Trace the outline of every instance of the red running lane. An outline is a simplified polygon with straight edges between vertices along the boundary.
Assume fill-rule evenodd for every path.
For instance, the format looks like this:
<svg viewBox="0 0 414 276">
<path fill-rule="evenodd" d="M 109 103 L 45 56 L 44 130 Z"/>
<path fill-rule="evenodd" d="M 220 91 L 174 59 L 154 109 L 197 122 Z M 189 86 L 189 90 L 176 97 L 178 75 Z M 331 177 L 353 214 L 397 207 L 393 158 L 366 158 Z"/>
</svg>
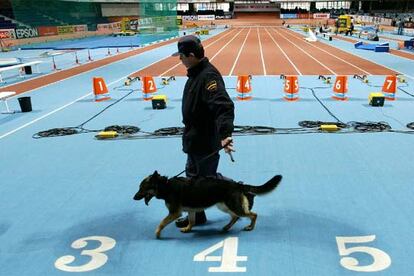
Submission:
<svg viewBox="0 0 414 276">
<path fill-rule="evenodd" d="M 175 76 L 177 75 L 180 76 L 186 75 L 186 71 L 185 67 L 181 63 L 179 57 L 172 57 L 168 56 L 163 60 L 131 74 L 131 77 L 146 76 L 160 76 L 164 75 Z M 206 53 L 210 53 L 213 50 L 217 48 L 216 44 L 218 44 L 217 40 L 224 40 L 232 36 L 232 31 L 225 31 L 214 37 L 204 40 L 203 43 Z"/>
<path fill-rule="evenodd" d="M 227 76 L 230 72 L 236 59 L 238 52 L 248 32 L 248 29 L 244 30 L 238 30 L 233 40 L 223 48 L 221 50 L 219 54 L 215 56 L 214 60 L 212 62 L 222 74 L 223 76 Z"/>
<path fill-rule="evenodd" d="M 291 60 L 300 71 L 304 75 L 320 75 L 331 74 L 331 72 L 327 69 L 318 63 L 308 55 L 296 47 L 295 46 L 296 44 L 292 42 L 282 35 L 276 30 L 273 27 L 270 31 L 271 35 L 279 44 L 283 50 L 288 55 Z"/>
<path fill-rule="evenodd" d="M 19 94 L 37 89 L 77 75 L 83 73 L 87 72 L 92 70 L 112 63 L 118 61 L 137 55 L 142 53 L 177 41 L 177 39 L 173 39 L 171 40 L 152 45 L 142 48 L 123 53 L 85 64 L 72 68 L 60 71 L 50 74 L 33 79 L 32 79 L 19 83 L 3 87 L 0 88 L 0 92 L 3 91 L 14 91 Z"/>
<path fill-rule="evenodd" d="M 248 36 L 239 58 L 236 64 L 232 75 L 264 75 L 263 65 L 262 60 L 260 47 L 258 33 L 258 28 L 252 28 Z"/>
<path fill-rule="evenodd" d="M 299 74 L 298 72 L 288 59 L 276 44 L 277 42 L 273 41 L 267 29 L 262 28 L 260 31 L 260 34 L 262 45 L 266 71 L 267 75 L 295 75 Z"/>
<path fill-rule="evenodd" d="M 332 46 L 325 44 L 321 42 L 305 42 L 309 45 L 312 46 L 315 50 L 319 49 L 325 51 L 326 56 L 333 56 L 337 57 L 335 63 L 341 64 L 340 66 L 341 68 L 335 66 L 336 70 L 340 72 L 337 73 L 342 75 L 360 74 L 383 75 L 396 74 L 396 72 L 383 66 L 377 64 L 354 55 L 344 51 Z M 283 30 L 283 32 L 295 37 L 304 41 L 302 36 L 294 31 L 288 30 Z M 323 60 L 325 61 L 325 57 Z"/>
<path fill-rule="evenodd" d="M 209 58 L 211 63 L 224 75 L 223 71 L 222 70 L 223 66 L 227 66 L 226 65 L 231 67 L 234 60 L 230 58 L 227 58 L 221 54 L 227 49 L 239 38 L 240 34 L 240 32 L 233 30 L 232 30 L 230 35 L 214 44 L 214 46 L 208 48 L 206 52 L 206 56 Z M 180 72 L 176 72 L 177 76 Z"/>
</svg>

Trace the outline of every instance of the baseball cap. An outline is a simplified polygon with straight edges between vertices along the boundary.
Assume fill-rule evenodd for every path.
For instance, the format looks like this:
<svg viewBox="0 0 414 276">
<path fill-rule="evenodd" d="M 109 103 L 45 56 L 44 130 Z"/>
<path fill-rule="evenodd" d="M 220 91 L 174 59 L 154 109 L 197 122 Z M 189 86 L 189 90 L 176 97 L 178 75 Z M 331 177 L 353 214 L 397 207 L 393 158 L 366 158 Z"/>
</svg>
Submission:
<svg viewBox="0 0 414 276">
<path fill-rule="evenodd" d="M 190 53 L 194 53 L 195 54 L 200 52 L 203 48 L 203 47 L 199 38 L 193 35 L 188 35 L 179 39 L 177 46 L 178 46 L 178 51 L 172 54 L 172 56 L 178 56 L 182 54 L 188 55 Z"/>
</svg>

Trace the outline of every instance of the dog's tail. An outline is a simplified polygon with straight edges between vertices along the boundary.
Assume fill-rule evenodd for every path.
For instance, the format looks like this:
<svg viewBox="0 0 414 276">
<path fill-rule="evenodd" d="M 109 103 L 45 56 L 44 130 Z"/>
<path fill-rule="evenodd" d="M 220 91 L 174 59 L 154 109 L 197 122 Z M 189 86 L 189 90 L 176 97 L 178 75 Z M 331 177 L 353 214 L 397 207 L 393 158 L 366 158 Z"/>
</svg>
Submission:
<svg viewBox="0 0 414 276">
<path fill-rule="evenodd" d="M 268 193 L 272 191 L 278 186 L 282 179 L 282 177 L 281 175 L 277 175 L 275 176 L 264 184 L 260 186 L 258 186 L 244 185 L 245 191 L 252 194 L 257 195 L 262 195 Z"/>
</svg>

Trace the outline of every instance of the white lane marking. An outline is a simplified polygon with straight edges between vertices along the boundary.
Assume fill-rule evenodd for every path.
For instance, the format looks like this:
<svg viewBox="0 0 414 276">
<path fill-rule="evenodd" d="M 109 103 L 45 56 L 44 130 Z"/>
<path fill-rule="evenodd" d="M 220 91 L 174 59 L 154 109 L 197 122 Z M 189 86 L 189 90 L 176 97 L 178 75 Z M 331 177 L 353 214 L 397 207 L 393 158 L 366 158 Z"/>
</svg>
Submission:
<svg viewBox="0 0 414 276">
<path fill-rule="evenodd" d="M 265 29 L 268 34 L 272 40 L 289 62 L 294 68 L 298 74 L 298 75 L 302 75 L 302 73 L 300 71 L 295 65 L 289 57 L 281 47 L 275 40 L 272 35 L 271 35 L 267 29 L 267 28 Z"/>
<path fill-rule="evenodd" d="M 81 97 L 54 110 L 31 121 L 17 128 L 2 135 L 0 135 L 0 139 L 2 139 L 16 132 L 41 120 L 71 105 L 93 94 L 94 93 L 90 92 L 89 93 L 82 96 Z M 128 74 L 112 82 L 107 85 L 109 87 L 122 80 L 123 80 L 129 76 L 131 74 Z M 78 76 L 85 73 L 83 73 L 76 75 Z M 143 69 L 147 67 L 146 65 Z"/>
<path fill-rule="evenodd" d="M 239 50 L 238 54 L 232 68 L 231 68 L 230 72 L 228 76 L 231 76 L 234 70 L 239 58 L 242 51 L 244 47 L 245 43 L 247 40 L 249 34 L 251 30 L 251 28 L 249 28 L 249 30 L 244 40 L 242 45 Z"/>
<path fill-rule="evenodd" d="M 257 28 L 257 33 L 259 41 L 260 52 L 261 56 L 263 71 L 265 76 L 267 75 L 265 65 L 263 53 L 261 40 L 259 32 L 259 28 Z"/>
<path fill-rule="evenodd" d="M 15 96 L 9 98 L 14 98 L 25 94 L 31 92 L 35 91 L 39 89 L 47 87 L 53 84 L 57 84 L 63 81 L 71 79 L 71 78 L 79 76 L 83 74 L 90 73 L 96 70 L 115 64 L 119 62 L 125 61 L 132 58 L 136 58 L 136 56 L 144 53 L 148 51 L 143 51 L 145 52 L 138 53 L 128 57 L 100 66 L 94 68 L 68 77 L 54 82 L 49 83 L 45 85 L 38 87 L 34 89 L 30 90 L 20 93 Z M 71 67 L 73 68 L 69 68 L 61 70 L 52 73 L 29 79 L 25 81 L 13 84 L 11 84 L 7 86 L 1 87 L 1 89 L 20 84 L 36 79 L 43 77 L 48 76 L 62 72 L 75 68 L 76 67 Z M 94 62 L 98 62 L 106 59 L 108 58 L 104 58 L 99 60 L 94 61 Z M 138 49 L 144 49 L 150 46 L 146 46 L 144 47 Z M 168 44 L 158 47 L 160 48 L 168 45 Z M 131 51 L 135 51 L 136 50 L 131 50 Z M 127 51 L 126 53 L 131 52 Z"/>
<path fill-rule="evenodd" d="M 307 55 L 322 66 L 323 67 L 329 71 L 334 75 L 337 75 L 337 73 L 329 68 L 329 67 L 319 61 L 314 57 L 306 51 L 301 48 L 294 43 L 292 42 L 282 34 L 274 28 L 272 28 L 273 30 L 274 31 L 285 39 L 294 46 Z"/>
<path fill-rule="evenodd" d="M 368 75 L 372 75 L 372 74 L 365 70 L 343 59 L 338 57 L 335 55 L 317 46 L 312 43 L 306 41 L 306 43 L 313 47 L 318 49 L 334 57 L 339 60 L 340 60 L 345 63 L 352 66 L 353 67 L 363 72 Z M 303 40 L 290 32 L 293 32 L 291 31 L 284 32 L 291 36 L 299 40 Z M 297 34 L 296 32 L 295 34 Z"/>
<path fill-rule="evenodd" d="M 223 36 L 215 40 L 211 43 L 204 47 L 206 49 L 217 42 L 226 37 L 232 33 L 233 33 L 233 30 L 232 30 Z M 174 69 L 180 65 L 181 65 L 181 62 L 179 62 L 164 72 L 159 75 L 159 77 L 162 77 L 163 76 L 170 71 Z M 210 61 L 212 60 L 211 58 Z M 167 56 L 166 58 L 168 58 Z"/>
<path fill-rule="evenodd" d="M 37 122 L 67 107 L 88 96 L 92 94 L 92 92 L 91 92 L 71 102 L 48 113 L 29 122 L 19 127 L 0 136 L 0 139 L 2 139 L 20 130 Z"/>
<path fill-rule="evenodd" d="M 239 35 L 242 30 L 240 30 L 236 35 L 221 48 L 210 60 L 211 61 L 220 53 Z"/>
</svg>

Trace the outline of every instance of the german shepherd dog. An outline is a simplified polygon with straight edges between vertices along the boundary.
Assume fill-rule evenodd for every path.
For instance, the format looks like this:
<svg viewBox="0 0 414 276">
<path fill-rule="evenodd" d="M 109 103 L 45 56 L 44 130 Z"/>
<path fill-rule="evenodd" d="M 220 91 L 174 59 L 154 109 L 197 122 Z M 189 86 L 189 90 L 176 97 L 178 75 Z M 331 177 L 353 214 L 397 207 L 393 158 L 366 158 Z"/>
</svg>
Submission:
<svg viewBox="0 0 414 276">
<path fill-rule="evenodd" d="M 257 214 L 251 211 L 254 196 L 268 193 L 275 189 L 282 179 L 282 175 L 277 175 L 261 186 L 253 186 L 222 179 L 198 177 L 194 178 L 177 177 L 169 178 L 160 175 L 156 170 L 153 174 L 145 178 L 140 184 L 139 190 L 132 199 L 137 200 L 145 199 L 145 204 L 148 205 L 149 201 L 154 197 L 164 200 L 169 213 L 161 222 L 157 228 L 155 234 L 159 239 L 163 228 L 181 216 L 181 212 L 185 211 L 189 213 L 189 223 L 187 227 L 181 228 L 181 232 L 185 233 L 190 232 L 195 222 L 195 218 L 194 213 L 215 205 L 221 210 L 231 215 L 231 221 L 223 227 L 223 231 L 228 231 L 237 221 L 241 217 L 250 217 L 250 224 L 243 229 L 246 231 L 250 231 L 254 229 L 257 217 Z"/>
</svg>

